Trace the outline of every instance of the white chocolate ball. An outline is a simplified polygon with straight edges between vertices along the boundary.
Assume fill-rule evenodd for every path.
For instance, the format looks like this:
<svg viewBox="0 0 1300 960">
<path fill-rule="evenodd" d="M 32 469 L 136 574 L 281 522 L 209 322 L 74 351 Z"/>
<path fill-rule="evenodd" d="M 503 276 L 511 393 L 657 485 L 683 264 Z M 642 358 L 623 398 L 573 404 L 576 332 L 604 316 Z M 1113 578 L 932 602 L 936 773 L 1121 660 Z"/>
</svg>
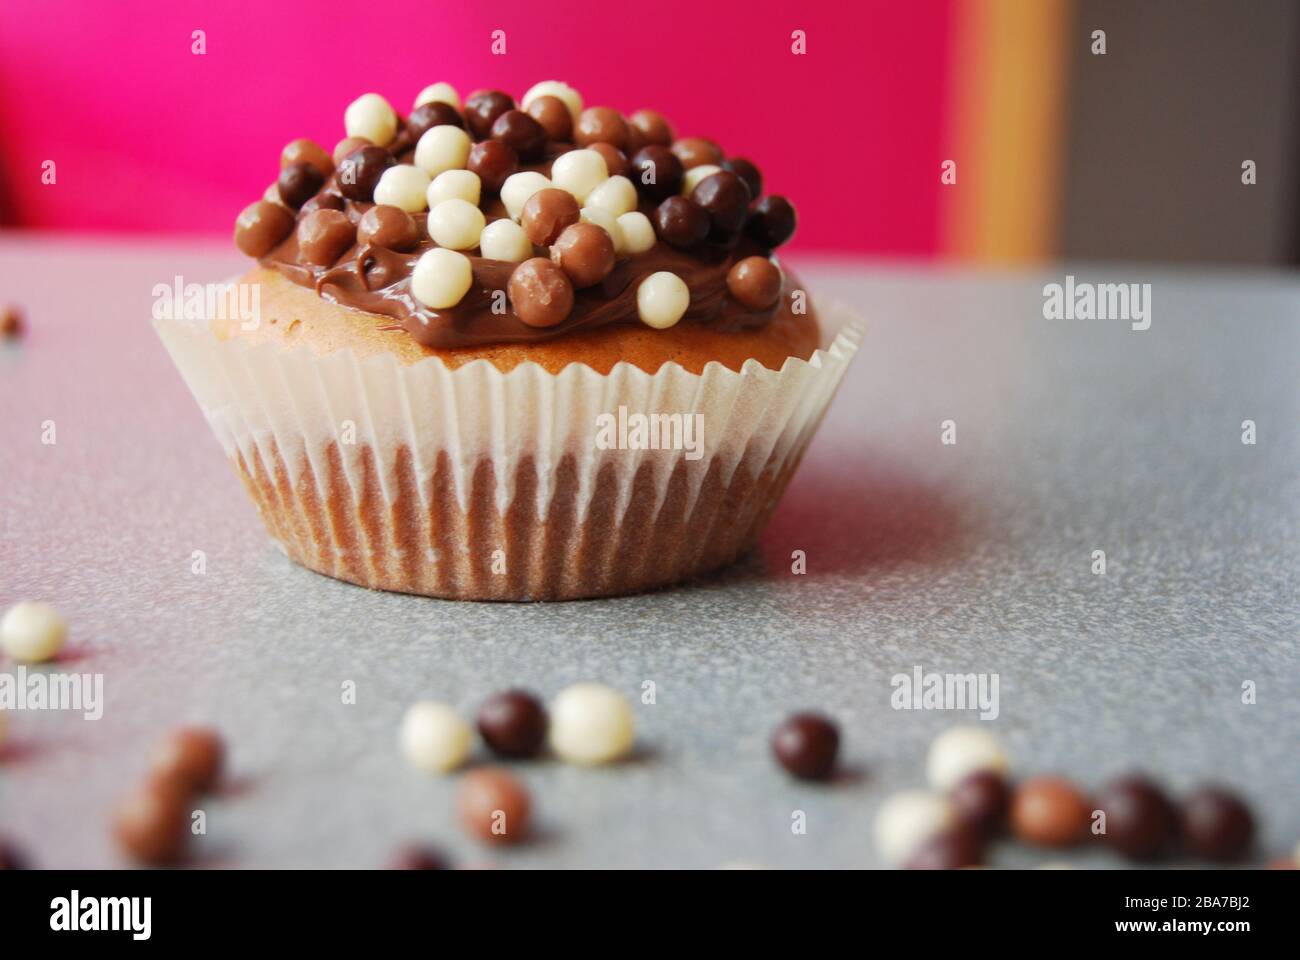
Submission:
<svg viewBox="0 0 1300 960">
<path fill-rule="evenodd" d="M 396 206 L 408 213 L 417 213 L 426 209 L 426 192 L 430 186 L 430 176 L 418 167 L 407 164 L 398 164 L 384 171 L 374 189 L 374 203 Z"/>
<path fill-rule="evenodd" d="M 397 129 L 397 115 L 386 99 L 377 93 L 367 93 L 353 101 L 345 110 L 345 129 L 348 137 L 363 137 L 378 146 L 386 146 L 394 139 Z"/>
<path fill-rule="evenodd" d="M 501 218 L 487 225 L 483 230 L 480 237 L 480 251 L 483 258 L 512 262 L 520 262 L 533 256 L 533 245 L 520 225 L 509 219 Z"/>
<path fill-rule="evenodd" d="M 526 92 L 521 102 L 521 109 L 526 111 L 533 100 L 543 96 L 554 96 L 561 100 L 568 108 L 575 124 L 584 107 L 583 99 L 577 91 L 564 82 L 551 80 L 537 83 Z"/>
<path fill-rule="evenodd" d="M 445 171 L 455 169 L 465 169 L 471 146 L 470 136 L 462 129 L 445 123 L 434 127 L 425 132 L 417 143 L 414 155 L 414 163 L 431 177 L 435 177 Z"/>
<path fill-rule="evenodd" d="M 632 709 L 625 696 L 610 687 L 594 683 L 579 683 L 566 688 L 556 698 L 550 710 L 550 736 L 552 748 L 563 761 L 581 765 L 598 765 L 616 760 L 629 753 L 635 738 L 635 723 Z"/>
<path fill-rule="evenodd" d="M 624 248 L 624 240 L 616 218 L 611 212 L 602 208 L 587 206 L 580 211 L 580 219 L 584 222 L 591 223 L 602 228 L 610 235 L 616 255 L 622 253 Z"/>
<path fill-rule="evenodd" d="M 637 289 L 636 298 L 639 317 L 646 324 L 657 329 L 666 329 L 676 324 L 686 312 L 690 303 L 689 287 L 678 275 L 668 271 L 659 271 L 645 278 Z"/>
<path fill-rule="evenodd" d="M 535 193 L 553 186 L 550 179 L 537 171 L 524 171 L 510 175 L 504 182 L 500 191 L 500 197 L 510 217 L 516 221 L 520 220 L 524 205 Z"/>
<path fill-rule="evenodd" d="M 623 237 L 624 247 L 623 252 L 630 254 L 635 254 L 647 251 L 655 245 L 657 238 L 652 224 L 648 217 L 638 211 L 633 211 L 617 217 L 617 222 Z"/>
<path fill-rule="evenodd" d="M 453 198 L 440 203 L 430 211 L 427 221 L 427 228 L 430 238 L 440 246 L 452 250 L 468 250 L 477 247 L 486 222 L 483 212 L 475 205 L 463 199 Z"/>
<path fill-rule="evenodd" d="M 969 775 L 986 770 L 1000 774 L 1005 773 L 1009 765 L 1007 755 L 1000 741 L 990 732 L 977 726 L 958 726 L 947 730 L 934 739 L 928 753 L 926 767 L 928 781 L 933 790 L 948 792 Z"/>
<path fill-rule="evenodd" d="M 428 185 L 426 195 L 428 207 L 432 209 L 438 206 L 443 201 L 451 199 L 461 199 L 476 206 L 481 202 L 481 180 L 477 174 L 468 170 L 454 169 L 444 171 L 436 176 Z"/>
<path fill-rule="evenodd" d="M 400 733 L 400 746 L 405 757 L 412 766 L 429 773 L 447 773 L 462 765 L 470 752 L 472 741 L 472 729 L 449 704 L 423 700 L 409 707 L 403 718 Z"/>
<path fill-rule="evenodd" d="M 468 257 L 456 251 L 439 247 L 425 252 L 416 263 L 411 276 L 411 293 L 419 302 L 432 309 L 445 309 L 455 306 L 469 290 L 473 282 L 472 266 Z"/>
<path fill-rule="evenodd" d="M 598 151 L 587 149 L 579 149 L 562 154 L 553 161 L 551 175 L 554 186 L 568 191 L 582 204 L 593 190 L 608 179 L 608 171 L 605 159 Z"/>
<path fill-rule="evenodd" d="M 942 796 L 922 790 L 909 790 L 894 794 L 885 801 L 877 812 L 874 824 L 875 843 L 883 858 L 892 866 L 902 866 L 916 854 L 924 843 L 953 824 L 955 817 L 951 803 Z"/>
<path fill-rule="evenodd" d="M 33 662 L 47 661 L 56 656 L 65 643 L 68 631 L 66 622 L 56 608 L 47 603 L 36 601 L 20 601 L 8 609 L 0 623 L 0 645 L 9 656 L 18 661 Z"/>
<path fill-rule="evenodd" d="M 413 104 L 413 110 L 427 103 L 436 102 L 441 102 L 449 104 L 459 112 L 462 108 L 461 101 L 457 91 L 452 85 L 446 82 L 437 82 L 426 87 L 417 95 Z"/>
<path fill-rule="evenodd" d="M 684 175 L 681 193 L 688 198 L 700 181 L 713 174 L 721 172 L 721 167 L 709 164 L 705 164 L 687 170 Z"/>
<path fill-rule="evenodd" d="M 610 177 L 591 191 L 586 200 L 586 206 L 603 208 L 617 217 L 637 209 L 638 201 L 636 189 L 629 179 L 620 175 Z"/>
</svg>

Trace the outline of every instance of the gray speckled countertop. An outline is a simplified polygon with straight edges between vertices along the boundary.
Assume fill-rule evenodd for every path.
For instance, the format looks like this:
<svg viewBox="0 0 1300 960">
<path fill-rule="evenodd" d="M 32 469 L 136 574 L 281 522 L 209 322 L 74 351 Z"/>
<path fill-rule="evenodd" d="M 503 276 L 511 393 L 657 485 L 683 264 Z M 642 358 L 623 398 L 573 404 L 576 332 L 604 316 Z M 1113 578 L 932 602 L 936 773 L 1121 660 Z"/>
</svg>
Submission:
<svg viewBox="0 0 1300 960">
<path fill-rule="evenodd" d="M 1133 267 L 1075 269 L 1079 277 L 1153 283 L 1153 326 L 1134 333 L 1124 321 L 1044 321 L 1041 276 L 807 263 L 802 275 L 813 292 L 858 302 L 873 328 L 757 556 L 714 581 L 649 596 L 556 605 L 459 604 L 365 591 L 298 569 L 273 548 L 148 322 L 154 283 L 218 279 L 237 270 L 240 258 L 211 247 L 71 243 L 0 235 L 0 300 L 24 305 L 32 331 L 23 348 L 0 350 L 0 604 L 35 595 L 55 601 L 73 625 L 64 668 L 104 674 L 103 719 L 53 712 L 14 714 L 0 761 L 0 827 L 44 867 L 119 865 L 103 826 L 107 809 L 144 764 L 147 747 L 168 724 L 212 720 L 230 737 L 232 785 L 210 803 L 198 861 L 215 867 L 381 865 L 403 840 L 427 839 L 463 862 L 512 866 L 870 866 L 879 863 L 869 834 L 874 810 L 891 790 L 923 784 L 924 749 L 936 731 L 974 716 L 890 709 L 890 676 L 914 669 L 999 674 L 1001 715 L 989 725 L 1007 740 L 1018 772 L 1065 771 L 1089 785 L 1138 764 L 1181 789 L 1209 776 L 1232 782 L 1258 806 L 1264 854 L 1285 853 L 1300 839 L 1300 278 L 1274 274 L 1176 273 Z M 394 743 L 401 711 L 416 697 L 443 698 L 469 709 L 492 690 L 519 683 L 547 695 L 578 679 L 603 680 L 637 697 L 644 680 L 656 683 L 657 703 L 638 706 L 639 754 L 619 767 L 587 771 L 548 761 L 518 767 L 539 807 L 538 838 L 517 850 L 482 851 L 453 822 L 455 779 L 433 780 L 406 767 Z M 846 775 L 828 788 L 791 783 L 769 761 L 765 738 L 787 710 L 821 706 L 843 721 Z M 999 865 L 1063 859 L 1009 846 L 994 852 Z M 788 572 L 793 549 L 807 551 L 807 575 Z M 940 444 L 942 420 L 956 420 L 957 444 Z M 1090 572 L 1094 549 L 1107 551 L 1107 575 Z M 1258 443 L 1242 445 L 1242 420 L 1257 422 Z M 806 811 L 807 834 L 791 834 L 791 811 Z M 1118 862 L 1093 852 L 1071 858 L 1084 866 Z M 357 682 L 358 704 L 341 703 L 343 681 Z M 44 420 L 56 422 L 56 444 L 40 443 Z M 206 574 L 191 572 L 192 550 L 207 554 Z M 1242 682 L 1257 684 L 1257 704 L 1242 704 Z"/>
</svg>

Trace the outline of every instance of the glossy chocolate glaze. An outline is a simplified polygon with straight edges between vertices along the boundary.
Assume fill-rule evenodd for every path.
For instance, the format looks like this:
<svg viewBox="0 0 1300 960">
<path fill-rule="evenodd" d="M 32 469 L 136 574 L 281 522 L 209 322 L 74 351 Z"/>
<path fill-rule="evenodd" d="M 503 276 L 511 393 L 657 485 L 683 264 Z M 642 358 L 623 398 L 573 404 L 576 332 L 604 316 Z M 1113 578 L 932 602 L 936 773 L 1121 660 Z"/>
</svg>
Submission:
<svg viewBox="0 0 1300 960">
<path fill-rule="evenodd" d="M 552 340 L 573 332 L 618 323 L 639 324 L 635 292 L 642 278 L 663 269 L 681 276 L 690 290 L 691 304 L 681 322 L 703 323 L 722 330 L 744 330 L 763 326 L 789 304 L 790 277 L 783 277 L 782 295 L 773 308 L 759 312 L 750 311 L 728 295 L 726 277 L 732 265 L 744 257 L 771 253 L 744 235 L 723 243 L 707 242 L 688 254 L 660 242 L 644 253 L 620 256 L 611 275 L 595 286 L 576 291 L 574 308 L 564 322 L 548 328 L 530 327 L 512 313 L 504 292 L 516 264 L 469 255 L 475 281 L 466 296 L 453 308 L 434 311 L 417 302 L 410 292 L 410 275 L 421 254 L 434 247 L 425 227 L 426 214 L 415 214 L 422 242 L 411 252 L 397 252 L 369 244 L 354 245 L 334 264 L 325 268 L 301 260 L 294 232 L 259 262 L 301 286 L 312 288 L 320 297 L 343 306 L 390 318 L 394 323 L 383 328 L 407 333 L 423 346 L 439 349 Z M 524 168 L 550 174 L 551 160 L 572 146 L 552 143 L 545 163 Z M 401 133 L 392 150 L 400 163 L 412 163 L 413 151 Z M 344 200 L 344 210 L 355 225 L 372 204 Z M 507 216 L 498 198 L 481 204 L 488 222 Z M 339 196 L 335 177 L 331 177 L 321 192 Z M 641 200 L 640 211 L 653 218 L 654 204 Z M 535 247 L 537 256 L 547 256 L 547 248 Z"/>
</svg>

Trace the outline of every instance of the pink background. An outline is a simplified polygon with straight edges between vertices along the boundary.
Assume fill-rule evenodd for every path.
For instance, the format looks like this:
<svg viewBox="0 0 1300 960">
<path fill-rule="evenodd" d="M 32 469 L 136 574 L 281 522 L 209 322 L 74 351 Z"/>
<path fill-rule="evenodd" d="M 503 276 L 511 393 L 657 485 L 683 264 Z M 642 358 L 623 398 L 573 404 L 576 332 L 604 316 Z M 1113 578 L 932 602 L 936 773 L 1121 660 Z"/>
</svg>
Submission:
<svg viewBox="0 0 1300 960">
<path fill-rule="evenodd" d="M 0 196 L 0 223 L 49 229 L 226 234 L 240 208 L 258 197 L 277 172 L 279 149 L 291 138 L 307 135 L 329 148 L 342 136 L 343 107 L 358 94 L 375 89 L 404 114 L 422 85 L 447 79 L 464 95 L 481 86 L 501 87 L 517 97 L 539 79 L 563 79 L 580 89 L 589 105 L 659 109 L 675 123 L 679 135 L 704 134 L 759 163 L 770 189 L 794 200 L 802 222 L 793 245 L 811 250 L 929 255 L 939 246 L 936 170 L 942 156 L 950 13 L 948 0 L 838 4 L 759 0 L 726 8 L 696 0 L 600 5 L 508 0 L 488 4 L 416 2 L 220 3 L 177 2 L 143 5 L 133 16 L 130 3 L 6 0 L 0 39 L 0 154 L 9 196 Z M 793 29 L 808 33 L 808 55 L 791 55 Z M 41 163 L 51 158 L 57 165 L 57 185 L 41 185 Z M 490 33 L 506 30 L 507 55 L 490 53 Z M 191 32 L 206 30 L 207 55 L 191 54 Z"/>
</svg>

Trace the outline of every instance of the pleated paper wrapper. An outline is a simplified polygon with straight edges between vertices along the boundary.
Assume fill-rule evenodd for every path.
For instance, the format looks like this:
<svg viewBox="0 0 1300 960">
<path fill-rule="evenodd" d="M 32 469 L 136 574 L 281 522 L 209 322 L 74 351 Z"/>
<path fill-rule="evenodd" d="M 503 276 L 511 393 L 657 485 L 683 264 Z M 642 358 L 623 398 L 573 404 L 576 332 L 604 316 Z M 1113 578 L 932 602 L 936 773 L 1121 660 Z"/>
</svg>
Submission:
<svg viewBox="0 0 1300 960">
<path fill-rule="evenodd" d="M 825 345 L 807 361 L 790 358 L 779 372 L 749 360 L 738 373 L 713 362 L 696 375 L 671 362 L 652 375 L 623 362 L 604 375 L 574 363 L 556 375 L 527 362 L 506 373 L 481 359 L 450 370 L 436 357 L 405 366 L 388 354 L 359 358 L 347 349 L 320 356 L 305 348 L 218 338 L 205 320 L 155 319 L 158 332 L 254 502 L 270 534 L 296 562 L 321 573 L 368 587 L 448 598 L 495 600 L 555 600 L 635 593 L 703 575 L 735 560 L 753 545 L 779 500 L 857 349 L 864 326 L 847 308 L 835 304 L 821 316 Z M 621 406 L 628 415 L 702 415 L 703 455 L 691 460 L 684 449 L 602 449 L 597 440 L 601 413 L 617 418 Z"/>
</svg>

